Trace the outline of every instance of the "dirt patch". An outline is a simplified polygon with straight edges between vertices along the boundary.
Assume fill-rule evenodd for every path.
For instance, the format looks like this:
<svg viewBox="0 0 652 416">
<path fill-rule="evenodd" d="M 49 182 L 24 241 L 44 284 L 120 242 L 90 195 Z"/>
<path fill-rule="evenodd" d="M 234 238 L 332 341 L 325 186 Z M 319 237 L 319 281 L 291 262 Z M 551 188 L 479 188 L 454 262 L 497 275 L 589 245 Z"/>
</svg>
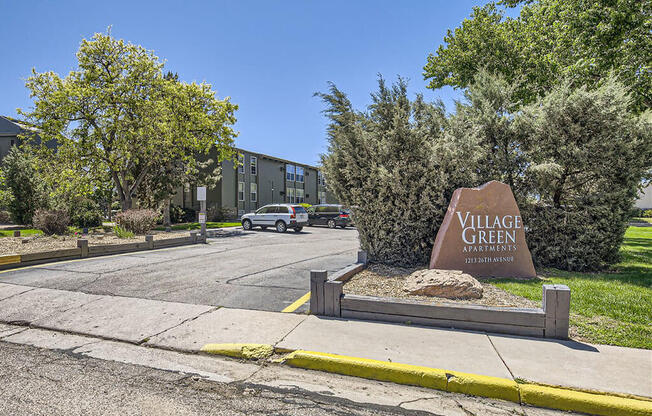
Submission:
<svg viewBox="0 0 652 416">
<path fill-rule="evenodd" d="M 51 251 L 62 249 L 76 248 L 78 238 L 71 235 L 69 236 L 37 236 L 15 237 L 4 237 L 0 238 L 0 255 L 23 254 Z M 140 242 L 145 242 L 145 236 L 141 235 L 126 239 L 117 237 L 112 233 L 104 234 L 90 234 L 83 237 L 88 240 L 90 246 L 101 246 Z M 168 232 L 170 233 L 153 231 L 154 241 L 159 240 L 189 236 L 189 231 Z"/>
<path fill-rule="evenodd" d="M 483 297 L 479 299 L 463 300 L 454 300 L 435 297 L 411 295 L 403 289 L 404 281 L 411 273 L 422 268 L 405 268 L 372 264 L 368 268 L 357 274 L 345 284 L 343 289 L 344 293 L 349 294 L 406 299 L 430 302 L 447 302 L 506 307 L 539 308 L 541 304 L 505 291 L 490 284 L 485 281 L 481 281 L 483 288 Z"/>
</svg>

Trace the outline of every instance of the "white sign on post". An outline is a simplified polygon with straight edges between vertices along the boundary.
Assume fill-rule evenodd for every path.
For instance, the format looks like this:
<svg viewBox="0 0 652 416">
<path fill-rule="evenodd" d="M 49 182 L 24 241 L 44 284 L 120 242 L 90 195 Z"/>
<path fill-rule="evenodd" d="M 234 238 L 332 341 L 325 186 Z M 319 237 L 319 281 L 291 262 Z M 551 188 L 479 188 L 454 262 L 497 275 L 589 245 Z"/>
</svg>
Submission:
<svg viewBox="0 0 652 416">
<path fill-rule="evenodd" d="M 197 196 L 197 200 L 200 201 L 206 201 L 206 187 L 197 187 L 196 190 Z"/>
<path fill-rule="evenodd" d="M 199 213 L 199 223 L 202 224 L 206 223 L 206 214 L 204 213 Z"/>
</svg>

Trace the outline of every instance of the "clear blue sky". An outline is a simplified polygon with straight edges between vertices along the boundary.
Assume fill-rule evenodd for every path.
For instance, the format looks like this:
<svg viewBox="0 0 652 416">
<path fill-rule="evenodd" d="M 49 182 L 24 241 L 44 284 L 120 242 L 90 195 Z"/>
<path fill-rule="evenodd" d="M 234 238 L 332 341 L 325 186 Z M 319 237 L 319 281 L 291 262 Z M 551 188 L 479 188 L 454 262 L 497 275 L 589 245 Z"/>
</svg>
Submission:
<svg viewBox="0 0 652 416">
<path fill-rule="evenodd" d="M 433 52 L 442 41 L 447 29 L 456 27 L 470 14 L 472 6 L 486 2 L 469 0 L 375 1 L 181 1 L 26 1 L 0 0 L 0 54 L 0 115 L 16 116 L 16 108 L 28 109 L 32 104 L 23 82 L 34 66 L 38 72 L 52 70 L 63 75 L 76 67 L 75 53 L 82 38 L 89 38 L 96 32 L 103 32 L 112 24 L 112 35 L 153 50 L 166 61 L 166 69 L 177 72 L 183 81 L 205 81 L 211 83 L 220 97 L 229 96 L 239 106 L 236 129 L 240 134 L 236 141 L 238 147 L 315 165 L 326 148 L 325 119 L 321 113 L 323 105 L 312 93 L 327 90 L 327 82 L 331 81 L 348 94 L 355 106 L 359 108 L 369 103 L 369 93 L 375 89 L 378 72 L 391 81 L 398 75 L 409 78 L 411 95 L 421 91 L 429 101 L 441 97 L 449 108 L 460 93 L 449 88 L 436 91 L 427 90 L 421 73 L 428 53 Z"/>
</svg>

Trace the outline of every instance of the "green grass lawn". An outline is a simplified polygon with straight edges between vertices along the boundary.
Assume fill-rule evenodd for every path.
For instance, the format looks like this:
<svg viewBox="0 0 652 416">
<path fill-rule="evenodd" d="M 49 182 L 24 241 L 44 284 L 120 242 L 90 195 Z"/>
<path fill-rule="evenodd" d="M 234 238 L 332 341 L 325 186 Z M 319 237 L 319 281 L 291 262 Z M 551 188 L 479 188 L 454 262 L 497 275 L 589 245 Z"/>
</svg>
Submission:
<svg viewBox="0 0 652 416">
<path fill-rule="evenodd" d="M 34 229 L 21 229 L 21 236 L 25 236 L 38 235 L 42 234 L 42 231 Z M 14 233 L 14 230 L 0 230 L 0 237 L 13 237 Z"/>
<path fill-rule="evenodd" d="M 637 217 L 632 219 L 632 222 L 643 222 L 652 223 L 652 218 L 641 217 Z"/>
<path fill-rule="evenodd" d="M 600 273 L 587 273 L 567 272 L 554 269 L 538 270 L 539 274 L 545 277 L 545 283 L 566 284 L 571 290 L 571 313 L 570 320 L 572 337 L 586 342 L 652 349 L 652 227 L 628 227 L 621 250 L 623 260 L 610 270 Z M 542 294 L 541 280 L 526 281 L 511 279 L 501 279 L 490 282 L 512 293 L 540 302 Z"/>
<path fill-rule="evenodd" d="M 207 228 L 219 228 L 240 226 L 242 224 L 239 222 L 207 222 L 206 225 Z M 200 223 L 196 222 L 194 223 L 176 224 L 171 226 L 172 230 L 193 230 L 201 228 Z M 155 228 L 157 230 L 164 231 L 166 227 L 160 226 Z"/>
</svg>

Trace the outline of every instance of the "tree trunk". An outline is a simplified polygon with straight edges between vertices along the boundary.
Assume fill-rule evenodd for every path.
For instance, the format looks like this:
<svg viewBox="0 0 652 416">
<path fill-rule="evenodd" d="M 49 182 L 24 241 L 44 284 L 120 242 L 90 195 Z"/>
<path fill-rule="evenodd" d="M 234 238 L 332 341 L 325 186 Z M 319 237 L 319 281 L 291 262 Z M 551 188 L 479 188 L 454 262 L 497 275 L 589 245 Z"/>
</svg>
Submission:
<svg viewBox="0 0 652 416">
<path fill-rule="evenodd" d="M 171 201 L 168 197 L 165 202 L 164 213 L 164 218 L 163 222 L 166 227 L 171 225 L 170 216 L 170 211 Z"/>
</svg>

